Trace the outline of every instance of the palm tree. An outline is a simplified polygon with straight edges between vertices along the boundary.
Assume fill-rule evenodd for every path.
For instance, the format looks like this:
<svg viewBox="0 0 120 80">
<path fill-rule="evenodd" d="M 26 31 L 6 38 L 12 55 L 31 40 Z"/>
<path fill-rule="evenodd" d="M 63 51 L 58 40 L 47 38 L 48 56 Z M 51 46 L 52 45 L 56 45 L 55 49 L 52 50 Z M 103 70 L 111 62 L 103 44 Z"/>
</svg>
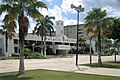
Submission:
<svg viewBox="0 0 120 80">
<path fill-rule="evenodd" d="M 90 11 L 88 12 L 86 17 L 85 18 L 85 22 L 86 26 L 91 28 L 96 35 L 98 44 L 97 47 L 98 45 L 98 63 L 101 64 L 102 64 L 101 55 L 101 36 L 102 30 L 104 30 L 105 29 L 107 25 L 106 26 L 107 22 L 106 23 L 107 19 L 105 18 L 107 14 L 106 11 L 107 10 L 101 10 L 101 8 L 93 8 L 92 11 Z"/>
<path fill-rule="evenodd" d="M 41 45 L 42 47 L 41 52 L 42 50 L 44 55 L 46 58 L 46 36 L 51 35 L 54 30 L 53 25 L 52 19 L 56 19 L 53 17 L 49 17 L 47 14 L 44 18 L 43 16 L 42 18 L 37 20 L 37 23 L 33 31 L 33 34 L 38 34 L 36 35 L 41 36 Z M 44 38 L 44 48 L 43 45 L 43 36 Z"/>
<path fill-rule="evenodd" d="M 16 18 L 17 22 L 18 22 L 19 30 L 19 37 L 20 53 L 20 61 L 19 70 L 19 74 L 21 74 L 25 73 L 24 64 L 24 41 L 25 37 L 27 34 L 28 33 L 29 21 L 27 17 L 28 15 L 29 16 L 35 20 L 37 18 L 39 18 L 43 15 L 37 10 L 40 8 L 47 8 L 47 7 L 43 2 L 36 0 L 2 0 L 3 4 L 0 5 L 0 15 L 4 12 L 8 12 L 6 13 L 15 15 L 12 17 Z M 25 16 L 26 14 L 27 16 Z"/>
<path fill-rule="evenodd" d="M 7 55 L 8 51 L 8 39 L 12 40 L 12 39 L 15 35 L 14 36 L 15 30 L 13 30 L 17 27 L 16 22 L 15 22 L 13 17 L 12 19 L 12 15 L 6 14 L 3 20 L 3 25 L 1 25 L 2 30 L 1 28 L 0 31 L 0 33 L 3 35 L 5 35 L 6 45 L 6 55 L 4 55 L 8 57 L 8 53 Z"/>
<path fill-rule="evenodd" d="M 110 32 L 111 31 L 109 35 L 108 36 L 109 39 L 111 39 L 111 38 L 115 40 L 117 39 L 120 40 L 120 18 L 111 18 L 112 25 L 109 27 Z"/>
<path fill-rule="evenodd" d="M 89 46 L 90 50 L 89 48 L 90 54 L 90 67 L 92 64 L 92 44 L 91 43 L 92 39 L 96 37 L 96 32 L 94 31 L 93 30 L 91 27 L 85 26 L 83 27 L 88 28 L 86 30 L 89 40 Z"/>
</svg>

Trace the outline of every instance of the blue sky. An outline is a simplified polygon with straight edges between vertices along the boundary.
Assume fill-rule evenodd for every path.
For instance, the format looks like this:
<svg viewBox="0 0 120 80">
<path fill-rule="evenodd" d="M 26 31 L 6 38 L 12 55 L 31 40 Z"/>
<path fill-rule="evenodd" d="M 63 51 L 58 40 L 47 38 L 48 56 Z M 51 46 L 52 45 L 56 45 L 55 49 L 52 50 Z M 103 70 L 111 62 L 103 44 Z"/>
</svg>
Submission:
<svg viewBox="0 0 120 80">
<path fill-rule="evenodd" d="M 84 23 L 84 17 L 86 16 L 87 12 L 91 10 L 92 8 L 96 7 L 100 8 L 98 7 L 102 8 L 102 9 L 107 11 L 108 17 L 120 17 L 120 0 L 39 0 L 45 3 L 45 5 L 46 3 L 48 7 L 48 11 L 45 9 L 40 9 L 40 12 L 44 15 L 54 16 L 55 17 L 55 21 L 59 20 L 63 20 L 64 21 L 64 25 L 71 25 L 76 24 L 76 11 L 70 7 L 72 3 L 73 4 L 76 6 L 81 5 L 85 8 L 85 11 L 81 13 L 80 14 L 80 23 Z M 29 30 L 29 32 L 31 32 L 35 25 L 35 24 L 32 20 L 31 18 L 30 20 L 31 26 Z M 4 16 L 1 16 L 1 20 L 2 18 Z"/>
</svg>

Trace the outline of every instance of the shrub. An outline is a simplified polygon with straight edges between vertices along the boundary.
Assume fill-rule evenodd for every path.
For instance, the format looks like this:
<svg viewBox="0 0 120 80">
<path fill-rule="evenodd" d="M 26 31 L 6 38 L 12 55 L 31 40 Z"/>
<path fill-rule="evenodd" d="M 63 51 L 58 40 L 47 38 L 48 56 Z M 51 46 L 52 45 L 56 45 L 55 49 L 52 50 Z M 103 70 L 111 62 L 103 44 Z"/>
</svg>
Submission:
<svg viewBox="0 0 120 80">
<path fill-rule="evenodd" d="M 32 53 L 27 57 L 30 59 L 44 59 L 45 57 L 40 54 L 42 53 L 34 52 L 36 53 Z"/>
<path fill-rule="evenodd" d="M 0 60 L 7 60 L 8 58 L 4 56 L 0 56 Z"/>
<path fill-rule="evenodd" d="M 111 54 L 110 55 L 110 50 L 108 49 L 103 49 L 100 51 L 104 52 L 102 54 L 102 56 L 110 56 Z"/>
<path fill-rule="evenodd" d="M 102 56 L 111 56 L 111 54 L 109 53 L 105 53 L 107 54 L 102 54 Z"/>
<path fill-rule="evenodd" d="M 114 48 L 110 50 L 110 53 L 113 54 L 116 52 L 116 49 Z"/>
<path fill-rule="evenodd" d="M 28 58 L 28 54 L 29 56 L 31 54 L 31 50 L 28 48 L 24 48 L 24 54 L 25 58 Z"/>
<path fill-rule="evenodd" d="M 53 50 L 50 46 L 47 46 L 46 52 L 48 55 L 52 55 L 55 54 Z"/>
<path fill-rule="evenodd" d="M 109 53 L 109 49 L 102 49 L 102 52 L 105 54 Z"/>
<path fill-rule="evenodd" d="M 20 55 L 20 53 L 14 53 L 10 55 L 13 57 L 19 57 Z"/>
</svg>

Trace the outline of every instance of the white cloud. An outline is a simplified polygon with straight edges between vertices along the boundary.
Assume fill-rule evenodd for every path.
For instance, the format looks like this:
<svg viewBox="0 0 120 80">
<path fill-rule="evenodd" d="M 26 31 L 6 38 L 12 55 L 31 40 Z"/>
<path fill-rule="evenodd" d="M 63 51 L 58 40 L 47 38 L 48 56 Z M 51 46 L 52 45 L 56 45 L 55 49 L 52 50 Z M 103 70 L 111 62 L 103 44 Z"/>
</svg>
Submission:
<svg viewBox="0 0 120 80">
<path fill-rule="evenodd" d="M 62 12 L 60 7 L 56 5 L 51 9 L 49 8 L 48 10 L 44 9 L 41 10 L 41 12 L 45 17 L 45 15 L 54 16 L 55 18 L 55 20 L 62 20 Z"/>
<path fill-rule="evenodd" d="M 69 13 L 67 12 L 76 11 L 74 12 L 72 13 L 77 13 L 75 12 L 77 11 L 73 10 L 70 8 L 71 7 L 67 5 L 66 7 L 67 2 L 71 2 L 69 3 L 70 6 L 71 4 L 72 3 L 77 4 L 76 3 L 78 4 L 75 6 L 78 6 L 81 1 L 80 0 L 74 1 L 74 0 L 68 1 L 70 0 L 65 0 L 67 1 L 63 0 L 63 4 L 60 6 L 62 7 L 60 7 L 56 5 L 54 5 L 54 6 L 51 10 L 49 7 L 48 12 L 46 9 L 42 9 L 41 11 L 43 15 L 55 16 L 53 17 L 55 17 L 55 21 L 59 20 L 63 20 L 64 21 L 64 25 L 75 25 L 77 23 L 75 18 L 75 20 L 73 19 L 68 19 L 67 17 L 63 17 L 62 14 L 62 12 Z M 68 9 L 69 7 L 70 9 Z M 80 23 L 82 23 L 81 21 Z M 71 1 L 72 1 L 74 2 L 72 2 Z M 63 7 L 65 8 L 62 8 Z"/>
<path fill-rule="evenodd" d="M 62 12 L 60 7 L 56 5 L 51 9 L 49 8 L 48 10 L 42 9 L 42 13 L 44 16 L 47 15 L 55 17 L 55 20 L 53 20 L 54 26 L 53 26 L 55 29 L 55 21 L 60 20 L 62 20 Z"/>
<path fill-rule="evenodd" d="M 106 10 L 107 14 L 108 12 L 108 17 L 120 17 L 120 13 L 119 10 L 116 10 L 118 9 L 111 6 L 106 6 L 108 7 L 103 7 L 102 9 Z"/>
<path fill-rule="evenodd" d="M 75 13 L 75 10 L 71 9 L 71 4 L 74 4 L 76 6 L 83 5 L 82 0 L 62 0 L 61 9 L 62 7 L 62 12 L 64 12 L 66 14 L 70 12 L 73 13 Z"/>
<path fill-rule="evenodd" d="M 60 7 L 56 5 L 55 5 L 53 9 L 49 9 L 49 14 L 55 17 L 55 20 L 61 20 L 62 18 L 62 12 Z"/>
<path fill-rule="evenodd" d="M 93 8 L 96 7 L 97 9 L 97 7 L 101 8 L 105 10 L 107 10 L 108 16 L 114 17 L 112 16 L 117 17 L 119 16 L 120 7 L 119 3 L 120 5 L 120 0 L 82 0 L 82 2 L 85 8 L 85 12 L 87 12 Z"/>
<path fill-rule="evenodd" d="M 45 15 L 54 16 L 55 18 L 55 21 L 54 21 L 53 19 L 54 24 L 55 22 L 56 21 L 58 20 L 62 20 L 62 12 L 60 7 L 56 5 L 51 9 L 49 7 L 47 11 L 47 9 L 39 9 L 40 12 L 45 16 Z M 30 31 L 31 33 L 34 28 L 36 23 L 34 22 L 33 21 L 30 17 L 29 19 L 30 23 L 29 33 Z"/>
</svg>

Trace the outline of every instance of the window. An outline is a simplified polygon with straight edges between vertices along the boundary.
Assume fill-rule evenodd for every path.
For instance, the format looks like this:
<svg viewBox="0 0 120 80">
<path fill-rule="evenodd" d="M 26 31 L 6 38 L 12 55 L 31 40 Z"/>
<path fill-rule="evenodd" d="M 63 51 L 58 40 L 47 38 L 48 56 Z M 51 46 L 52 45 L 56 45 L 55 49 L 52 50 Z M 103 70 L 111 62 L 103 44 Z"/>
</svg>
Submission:
<svg viewBox="0 0 120 80">
<path fill-rule="evenodd" d="M 14 47 L 15 53 L 18 53 L 18 47 Z"/>
<path fill-rule="evenodd" d="M 18 40 L 16 39 L 14 39 L 14 44 L 18 44 Z"/>
</svg>

